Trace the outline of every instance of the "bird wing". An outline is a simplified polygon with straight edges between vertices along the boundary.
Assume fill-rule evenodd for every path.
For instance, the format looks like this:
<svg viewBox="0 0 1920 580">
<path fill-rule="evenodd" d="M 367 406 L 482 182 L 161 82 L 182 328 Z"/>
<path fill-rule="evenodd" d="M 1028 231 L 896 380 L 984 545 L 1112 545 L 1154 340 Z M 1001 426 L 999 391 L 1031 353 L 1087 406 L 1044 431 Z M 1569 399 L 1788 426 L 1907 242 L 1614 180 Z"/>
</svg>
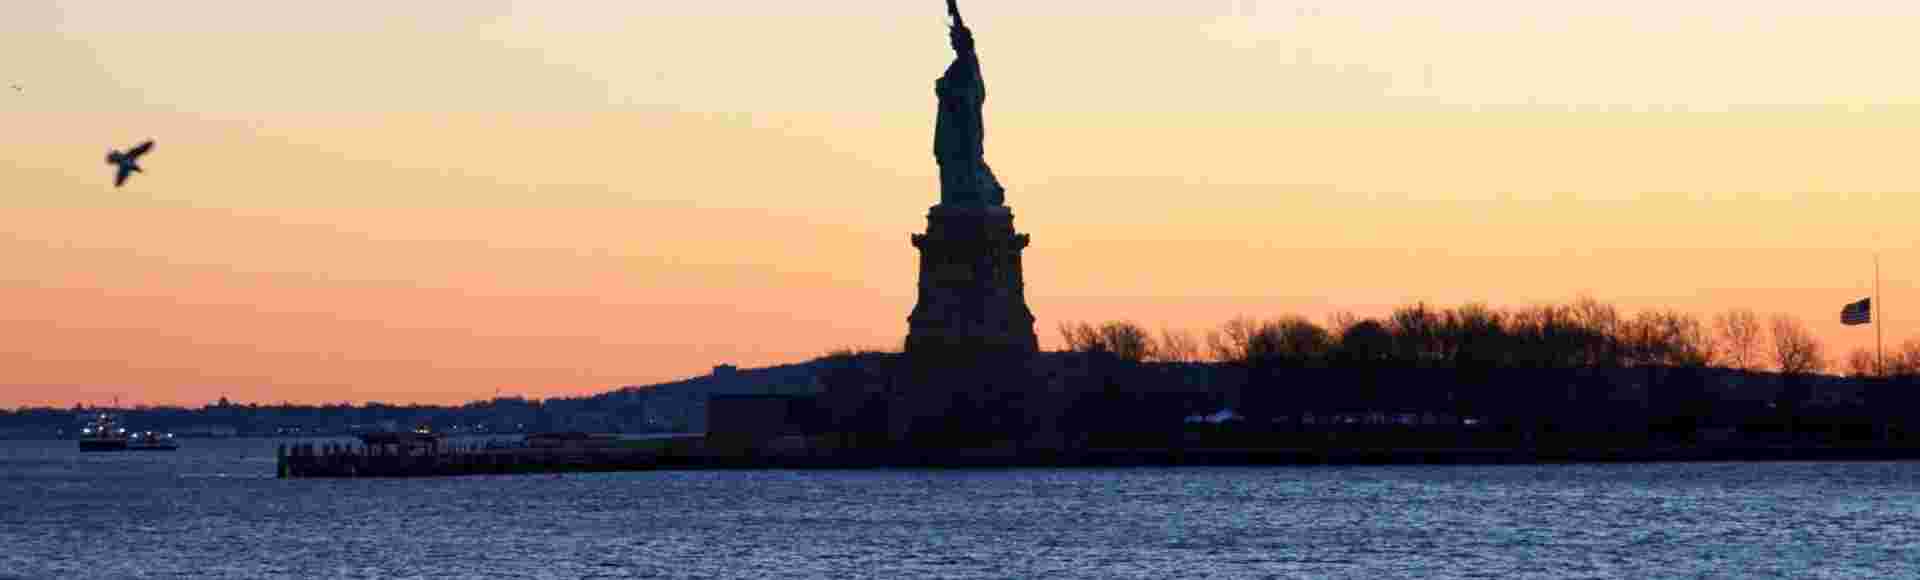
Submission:
<svg viewBox="0 0 1920 580">
<path fill-rule="evenodd" d="M 148 140 L 135 147 L 128 152 L 127 156 L 132 159 L 136 159 L 151 150 L 154 144 L 154 141 Z"/>
<path fill-rule="evenodd" d="M 132 169 L 130 165 L 120 165 L 117 170 L 114 184 L 116 188 L 121 186 L 127 179 L 132 172 Z"/>
</svg>

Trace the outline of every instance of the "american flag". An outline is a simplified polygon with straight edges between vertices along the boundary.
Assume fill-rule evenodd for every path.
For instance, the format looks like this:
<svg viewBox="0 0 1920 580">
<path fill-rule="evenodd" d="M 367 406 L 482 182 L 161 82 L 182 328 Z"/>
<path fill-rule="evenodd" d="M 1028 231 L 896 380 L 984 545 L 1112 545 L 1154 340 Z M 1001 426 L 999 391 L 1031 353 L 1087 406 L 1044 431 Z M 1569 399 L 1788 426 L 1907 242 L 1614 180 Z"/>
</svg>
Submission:
<svg viewBox="0 0 1920 580">
<path fill-rule="evenodd" d="M 1840 314 L 1840 321 L 1845 325 L 1856 325 L 1867 324 L 1871 322 L 1871 298 L 1864 298 L 1856 302 L 1845 305 Z"/>
</svg>

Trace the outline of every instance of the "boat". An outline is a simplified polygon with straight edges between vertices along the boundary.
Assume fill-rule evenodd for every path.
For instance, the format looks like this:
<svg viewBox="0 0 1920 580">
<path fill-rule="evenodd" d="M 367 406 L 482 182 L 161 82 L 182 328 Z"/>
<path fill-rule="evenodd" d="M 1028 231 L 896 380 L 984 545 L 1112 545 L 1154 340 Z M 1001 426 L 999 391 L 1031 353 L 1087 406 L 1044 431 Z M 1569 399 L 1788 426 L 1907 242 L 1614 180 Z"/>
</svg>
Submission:
<svg viewBox="0 0 1920 580">
<path fill-rule="evenodd" d="M 130 434 L 125 450 L 134 451 L 170 451 L 177 450 L 179 446 L 172 433 L 168 433 L 149 431 L 143 431 Z"/>
<path fill-rule="evenodd" d="M 129 437 L 125 429 L 119 426 L 113 417 L 105 413 L 100 413 L 86 426 L 82 429 L 79 441 L 79 449 L 84 452 L 93 451 L 119 451 L 128 449 Z"/>
</svg>

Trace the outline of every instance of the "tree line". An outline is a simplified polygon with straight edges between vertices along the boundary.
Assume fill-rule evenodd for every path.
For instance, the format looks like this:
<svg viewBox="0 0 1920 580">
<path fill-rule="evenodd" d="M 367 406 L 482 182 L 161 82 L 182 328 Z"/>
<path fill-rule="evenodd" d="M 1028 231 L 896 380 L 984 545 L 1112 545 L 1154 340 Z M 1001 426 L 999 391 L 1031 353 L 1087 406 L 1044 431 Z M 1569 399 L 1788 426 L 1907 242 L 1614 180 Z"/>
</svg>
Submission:
<svg viewBox="0 0 1920 580">
<path fill-rule="evenodd" d="M 1829 360 L 1826 346 L 1797 318 L 1783 313 L 1764 317 L 1750 309 L 1731 309 L 1706 319 L 1671 309 L 1651 309 L 1627 315 L 1612 305 L 1585 296 L 1567 304 L 1546 304 L 1514 309 L 1496 309 L 1477 302 L 1447 309 L 1420 303 L 1400 306 L 1383 318 L 1362 318 L 1346 312 L 1333 314 L 1323 325 L 1293 314 L 1263 320 L 1240 315 L 1200 335 L 1165 327 L 1153 332 L 1133 321 L 1063 322 L 1058 329 L 1066 351 L 1107 354 L 1127 361 L 1175 363 L 1194 362 L 1238 363 L 1250 366 L 1359 366 L 1387 364 L 1426 367 L 1473 365 L 1518 368 L 1644 367 L 1710 367 L 1800 375 L 1840 369 L 1855 377 L 1902 377 L 1920 375 L 1920 338 L 1910 339 L 1886 353 L 1884 365 L 1873 351 L 1854 349 L 1842 361 Z"/>
<path fill-rule="evenodd" d="M 1787 314 L 1765 315 L 1743 307 L 1705 316 L 1661 308 L 1633 312 L 1584 296 L 1569 302 L 1500 309 L 1476 302 L 1448 308 L 1413 302 L 1374 318 L 1339 312 L 1319 322 L 1293 314 L 1261 319 L 1240 315 L 1200 333 L 1125 321 L 1063 323 L 1057 328 L 1065 348 L 1023 361 L 975 361 L 916 370 L 923 362 L 901 354 L 842 349 L 822 360 L 823 407 L 832 431 L 854 434 L 853 440 L 911 447 L 966 442 L 1066 440 L 1066 447 L 1196 447 L 1249 448 L 1336 445 L 1368 447 L 1632 447 L 1678 443 L 1876 445 L 1920 443 L 1920 356 L 1920 339 L 1889 349 L 1884 365 L 1871 353 L 1859 349 L 1836 361 L 1803 321 Z M 1824 375 L 1830 369 L 1845 370 L 1853 379 Z"/>
</svg>

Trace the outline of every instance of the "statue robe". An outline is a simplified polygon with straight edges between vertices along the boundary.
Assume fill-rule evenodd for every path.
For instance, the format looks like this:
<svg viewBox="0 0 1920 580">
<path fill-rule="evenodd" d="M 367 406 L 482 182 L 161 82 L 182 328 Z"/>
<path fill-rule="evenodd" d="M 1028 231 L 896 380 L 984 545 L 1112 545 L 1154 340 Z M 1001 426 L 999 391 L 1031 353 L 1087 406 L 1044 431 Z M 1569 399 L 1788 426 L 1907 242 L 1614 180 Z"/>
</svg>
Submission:
<svg viewBox="0 0 1920 580">
<path fill-rule="evenodd" d="M 952 30 L 956 58 L 936 84 L 939 107 L 935 133 L 934 153 L 941 169 L 941 205 L 971 205 L 998 206 L 1004 204 L 1004 191 L 984 159 L 984 128 L 982 108 L 987 96 L 970 30 L 961 24 Z"/>
</svg>

